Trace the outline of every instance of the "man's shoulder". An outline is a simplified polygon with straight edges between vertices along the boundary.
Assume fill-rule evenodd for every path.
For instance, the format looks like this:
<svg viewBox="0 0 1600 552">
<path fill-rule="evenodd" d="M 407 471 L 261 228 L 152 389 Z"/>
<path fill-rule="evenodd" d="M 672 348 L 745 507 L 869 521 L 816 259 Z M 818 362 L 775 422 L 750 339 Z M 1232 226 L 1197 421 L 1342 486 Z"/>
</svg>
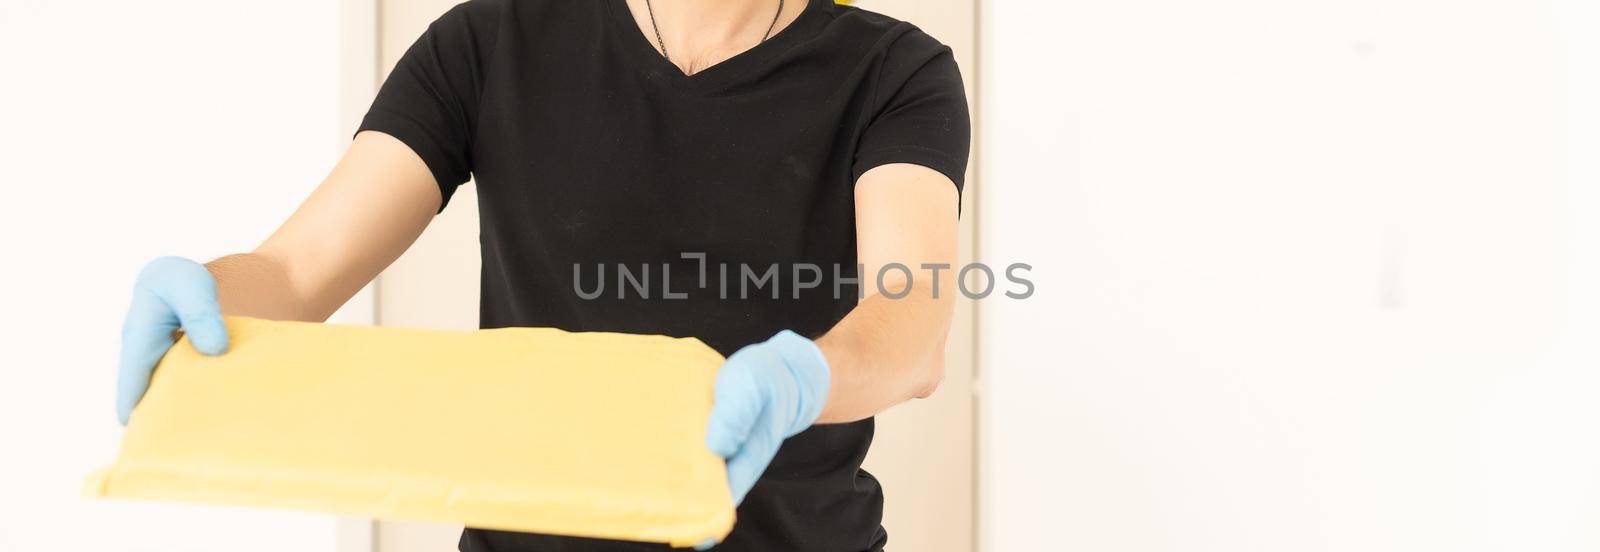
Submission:
<svg viewBox="0 0 1600 552">
<path fill-rule="evenodd" d="M 948 50 L 944 44 L 911 22 L 859 7 L 840 4 L 833 4 L 825 9 L 830 18 L 827 33 L 837 37 L 851 37 L 853 42 L 868 44 L 874 49 L 882 49 L 894 55 L 908 55 L 917 56 L 924 53 Z"/>
<path fill-rule="evenodd" d="M 608 0 L 467 0 L 456 5 L 451 11 L 462 13 L 474 19 L 486 21 L 492 21 L 512 17 L 523 23 L 542 21 L 553 23 L 567 22 L 574 18 L 594 19 L 596 15 L 602 15 L 611 8 Z"/>
<path fill-rule="evenodd" d="M 597 26 L 604 23 L 607 12 L 611 9 L 610 2 L 602 0 L 467 0 L 452 7 L 435 23 L 449 23 L 478 38 L 484 47 L 491 49 L 507 31 L 525 36 L 566 37 L 594 35 Z"/>
</svg>

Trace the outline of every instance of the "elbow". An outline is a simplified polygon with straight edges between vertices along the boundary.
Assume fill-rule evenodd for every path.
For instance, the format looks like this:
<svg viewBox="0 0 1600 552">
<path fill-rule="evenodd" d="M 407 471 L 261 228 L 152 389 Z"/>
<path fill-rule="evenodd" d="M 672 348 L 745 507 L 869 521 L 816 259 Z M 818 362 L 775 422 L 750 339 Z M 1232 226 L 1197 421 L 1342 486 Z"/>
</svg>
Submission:
<svg viewBox="0 0 1600 552">
<path fill-rule="evenodd" d="M 931 397 L 941 385 L 945 377 L 945 361 L 943 351 L 943 340 L 941 340 L 939 346 L 931 348 L 927 355 L 920 376 L 915 381 L 911 397 L 917 399 L 923 399 Z"/>
<path fill-rule="evenodd" d="M 912 398 L 919 399 L 925 399 L 931 397 L 937 390 L 942 383 L 943 379 L 943 374 L 941 369 L 939 372 L 931 377 L 916 389 L 912 394 Z"/>
<path fill-rule="evenodd" d="M 940 308 L 940 328 L 934 337 L 925 341 L 919 346 L 920 350 L 913 358 L 916 366 L 920 367 L 913 381 L 913 391 L 910 398 L 922 399 L 931 397 L 944 381 L 946 373 L 946 358 L 945 351 L 949 336 L 950 326 L 954 313 L 954 302 L 946 298 L 933 299 Z"/>
<path fill-rule="evenodd" d="M 944 344 L 949 341 L 949 322 L 946 322 L 946 328 L 939 334 L 938 339 L 931 339 L 922 351 L 918 365 L 922 366 L 922 370 L 918 371 L 910 397 L 915 398 L 925 398 L 932 397 L 944 380 Z"/>
</svg>

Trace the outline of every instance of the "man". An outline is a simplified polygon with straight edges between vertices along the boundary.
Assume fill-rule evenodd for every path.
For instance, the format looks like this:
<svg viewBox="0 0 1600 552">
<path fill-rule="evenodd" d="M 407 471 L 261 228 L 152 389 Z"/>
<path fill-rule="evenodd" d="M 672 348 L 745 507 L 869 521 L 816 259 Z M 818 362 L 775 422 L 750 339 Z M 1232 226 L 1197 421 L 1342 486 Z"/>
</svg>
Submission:
<svg viewBox="0 0 1600 552">
<path fill-rule="evenodd" d="M 707 446 L 725 459 L 740 521 L 718 551 L 864 551 L 884 548 L 881 489 L 860 467 L 872 436 L 872 416 L 903 401 L 933 393 L 942 376 L 942 352 L 953 309 L 953 265 L 959 197 L 970 129 L 960 77 L 949 49 L 908 23 L 820 0 L 475 0 L 459 5 L 434 23 L 396 66 L 338 166 L 296 212 L 255 251 L 200 264 L 177 258 L 157 259 L 140 274 L 126 322 L 119 378 L 119 414 L 125 423 L 179 327 L 203 354 L 226 353 L 222 313 L 275 319 L 322 321 L 402 253 L 470 175 L 478 185 L 481 222 L 483 327 L 532 326 L 696 337 L 729 356 L 717 379 Z M 653 550 L 653 545 L 467 529 L 460 546 L 465 551 Z M 671 284 L 585 293 L 621 267 L 671 273 Z"/>
</svg>

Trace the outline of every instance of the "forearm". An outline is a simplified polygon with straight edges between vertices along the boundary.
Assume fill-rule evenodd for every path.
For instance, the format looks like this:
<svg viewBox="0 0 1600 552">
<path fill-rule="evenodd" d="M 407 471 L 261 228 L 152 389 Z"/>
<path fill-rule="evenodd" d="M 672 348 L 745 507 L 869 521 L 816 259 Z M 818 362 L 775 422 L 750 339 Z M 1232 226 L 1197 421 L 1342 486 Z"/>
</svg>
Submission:
<svg viewBox="0 0 1600 552">
<path fill-rule="evenodd" d="M 322 321 L 333 311 L 326 307 L 318 308 L 295 288 L 284 264 L 267 254 L 248 253 L 222 257 L 205 265 L 217 283 L 218 301 L 224 314 L 279 320 Z"/>
<path fill-rule="evenodd" d="M 400 255 L 417 238 L 438 209 L 442 198 L 433 176 L 421 159 L 402 142 L 385 134 L 370 131 L 359 134 L 329 176 L 274 234 L 251 253 L 227 256 L 205 265 L 217 283 L 219 302 L 224 313 L 280 320 L 324 321 Z"/>
<path fill-rule="evenodd" d="M 944 371 L 944 349 L 954 311 L 953 281 L 941 281 L 937 299 L 930 288 L 919 281 L 905 297 L 894 299 L 876 294 L 864 300 L 829 332 L 815 341 L 829 362 L 831 380 L 828 401 L 816 423 L 845 423 L 870 417 L 904 401 L 930 396 L 942 380 Z"/>
</svg>

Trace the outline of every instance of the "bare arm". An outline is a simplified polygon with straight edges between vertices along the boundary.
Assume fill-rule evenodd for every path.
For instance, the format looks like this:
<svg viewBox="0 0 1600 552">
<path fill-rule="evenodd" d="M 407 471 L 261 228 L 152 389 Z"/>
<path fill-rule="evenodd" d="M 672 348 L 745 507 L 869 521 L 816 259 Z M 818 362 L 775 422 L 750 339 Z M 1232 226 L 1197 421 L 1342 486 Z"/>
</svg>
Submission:
<svg viewBox="0 0 1600 552">
<path fill-rule="evenodd" d="M 830 331 L 815 341 L 828 361 L 832 375 L 828 401 L 816 423 L 841 423 L 864 419 L 909 399 L 929 396 L 942 381 L 944 348 L 954 311 L 958 196 L 954 183 L 935 170 L 912 164 L 891 164 L 872 169 L 861 176 L 856 187 L 858 257 L 864 268 L 862 283 L 868 296 Z M 887 270 L 882 287 L 892 295 L 907 294 L 895 299 L 879 293 L 876 276 L 883 265 L 902 263 L 914 273 L 909 288 L 903 270 Z M 931 270 L 920 268 L 927 263 L 949 267 L 938 271 L 937 298 Z"/>
<path fill-rule="evenodd" d="M 439 207 L 441 196 L 433 176 L 421 159 L 403 143 L 388 135 L 372 131 L 359 133 L 332 172 L 284 224 L 253 252 L 220 258 L 205 265 L 217 282 L 219 304 L 225 314 L 285 320 L 323 321 L 399 256 L 419 236 Z"/>
</svg>

